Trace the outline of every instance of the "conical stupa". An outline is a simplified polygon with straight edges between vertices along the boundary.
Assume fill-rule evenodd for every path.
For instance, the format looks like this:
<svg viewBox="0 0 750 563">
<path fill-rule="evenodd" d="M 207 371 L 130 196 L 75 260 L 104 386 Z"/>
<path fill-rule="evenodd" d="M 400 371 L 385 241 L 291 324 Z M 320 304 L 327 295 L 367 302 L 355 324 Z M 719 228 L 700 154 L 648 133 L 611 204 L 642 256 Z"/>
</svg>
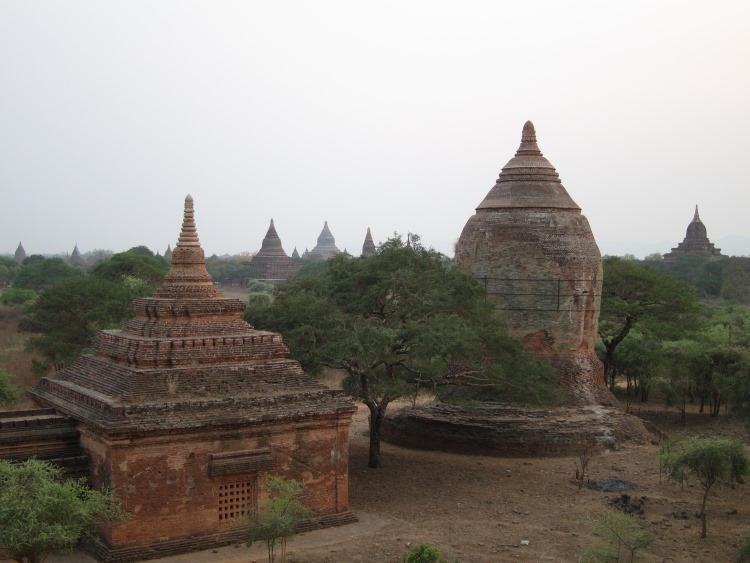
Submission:
<svg viewBox="0 0 750 563">
<path fill-rule="evenodd" d="M 371 233 L 370 227 L 368 227 L 365 239 L 363 244 L 362 251 L 362 256 L 373 256 L 376 252 L 376 246 L 374 243 Z"/>
<path fill-rule="evenodd" d="M 152 297 L 133 300 L 134 317 L 119 330 L 101 330 L 93 346 L 95 355 L 82 356 L 51 379 L 43 378 L 33 392 L 36 401 L 77 420 L 81 445 L 89 456 L 91 483 L 115 491 L 132 520 L 100 526 L 101 538 L 91 549 L 104 560 L 139 560 L 243 540 L 247 531 L 247 515 L 268 500 L 264 484 L 271 474 L 305 481 L 305 504 L 314 514 L 309 526 L 334 525 L 354 520 L 348 509 L 348 459 L 349 427 L 356 407 L 339 392 L 330 390 L 307 375 L 298 362 L 287 358 L 289 351 L 280 334 L 255 329 L 242 319 L 243 300 L 222 297 L 209 275 L 194 221 L 193 199 L 186 197 L 182 226 L 169 273 Z"/>
<path fill-rule="evenodd" d="M 20 263 L 24 262 L 23 261 L 26 257 L 26 253 L 24 248 L 23 247 L 21 242 L 19 242 L 19 244 L 15 252 L 15 253 L 14 257 L 16 262 Z"/>
<path fill-rule="evenodd" d="M 554 167 L 543 155 L 538 146 L 534 126 L 529 120 L 524 126 L 520 146 L 515 155 L 503 168 L 496 183 L 467 222 L 456 246 L 455 262 L 468 270 L 485 286 L 488 294 L 505 313 L 510 332 L 521 339 L 528 350 L 551 360 L 557 371 L 566 402 L 574 404 L 611 403 L 613 399 L 604 382 L 602 365 L 594 350 L 596 340 L 602 281 L 601 255 L 586 218 L 564 188 Z"/>
<path fill-rule="evenodd" d="M 76 244 L 73 251 L 67 260 L 68 264 L 81 267 L 85 266 L 85 263 Z"/>
</svg>

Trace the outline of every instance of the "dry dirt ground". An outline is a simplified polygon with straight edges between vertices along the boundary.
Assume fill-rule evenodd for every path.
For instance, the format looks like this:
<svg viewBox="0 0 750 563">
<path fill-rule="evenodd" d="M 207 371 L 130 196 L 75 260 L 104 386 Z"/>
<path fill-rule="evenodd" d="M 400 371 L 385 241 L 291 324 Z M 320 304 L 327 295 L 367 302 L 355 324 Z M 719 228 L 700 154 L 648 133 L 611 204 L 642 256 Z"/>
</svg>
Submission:
<svg viewBox="0 0 750 563">
<path fill-rule="evenodd" d="M 401 562 L 409 547 L 424 541 L 438 547 L 448 560 L 466 563 L 517 561 L 577 561 L 585 548 L 595 545 L 598 540 L 581 523 L 586 515 L 600 512 L 623 493 L 607 493 L 578 487 L 574 480 L 577 458 L 496 458 L 411 450 L 383 443 L 381 470 L 367 469 L 367 412 L 360 407 L 352 428 L 350 468 L 350 506 L 360 519 L 360 523 L 298 535 L 288 545 L 287 559 L 290 563 Z M 708 538 L 700 539 L 700 520 L 696 517 L 702 492 L 696 481 L 683 488 L 661 479 L 657 460 L 659 445 L 625 445 L 592 458 L 587 478 L 594 481 L 612 478 L 625 480 L 637 485 L 630 498 L 644 501 L 644 515 L 637 520 L 657 537 L 642 559 L 659 562 L 735 562 L 738 540 L 750 530 L 750 482 L 733 489 L 717 487 L 708 500 Z M 747 444 L 748 434 L 744 427 L 723 417 L 715 419 L 692 412 L 685 427 L 679 424 L 678 413 L 653 405 L 640 414 L 668 432 L 741 437 Z M 242 544 L 161 559 L 163 563 L 195 563 L 216 561 L 237 563 L 266 562 L 265 547 L 260 543 L 249 548 Z M 81 553 L 48 560 L 58 563 L 77 563 L 88 560 Z"/>
</svg>

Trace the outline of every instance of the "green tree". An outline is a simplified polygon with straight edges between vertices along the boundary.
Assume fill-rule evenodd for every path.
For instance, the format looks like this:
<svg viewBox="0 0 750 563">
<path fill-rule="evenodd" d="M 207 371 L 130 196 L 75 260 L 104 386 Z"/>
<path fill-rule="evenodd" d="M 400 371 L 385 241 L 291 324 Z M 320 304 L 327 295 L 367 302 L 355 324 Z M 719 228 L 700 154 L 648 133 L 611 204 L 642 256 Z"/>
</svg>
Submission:
<svg viewBox="0 0 750 563">
<path fill-rule="evenodd" d="M 169 266 L 163 258 L 154 256 L 146 247 L 136 247 L 125 252 L 113 255 L 110 259 L 98 262 L 91 270 L 91 277 L 116 283 L 126 280 L 140 280 L 152 288 L 152 292 L 163 280 L 169 270 Z"/>
<path fill-rule="evenodd" d="M 0 257 L 0 286 L 9 284 L 13 282 L 21 268 L 21 266 L 12 258 Z"/>
<path fill-rule="evenodd" d="M 124 518 L 124 514 L 112 494 L 107 491 L 99 491 L 88 488 L 83 480 L 63 480 L 61 469 L 33 458 L 18 466 L 0 458 L 0 549 L 5 551 L 18 563 L 37 563 L 43 561 L 45 556 L 53 552 L 72 550 L 83 536 L 90 532 L 96 523 Z"/>
<path fill-rule="evenodd" d="M 255 326 L 283 333 L 292 353 L 310 371 L 316 374 L 323 366 L 345 371 L 344 387 L 356 398 L 362 401 L 370 411 L 370 443 L 368 467 L 380 467 L 380 430 L 389 402 L 414 392 L 416 385 L 432 387 L 451 382 L 472 390 L 475 397 L 545 403 L 556 399 L 556 379 L 550 365 L 526 353 L 518 341 L 508 336 L 503 321 L 485 297 L 482 287 L 466 272 L 449 264 L 439 252 L 424 248 L 414 239 L 410 248 L 395 237 L 380 246 L 376 255 L 366 258 L 356 258 L 343 254 L 328 260 L 323 273 L 299 276 L 278 287 L 273 302 L 269 304 L 251 302 L 245 316 Z"/>
<path fill-rule="evenodd" d="M 10 374 L 2 368 L 0 368 L 0 406 L 13 406 L 21 397 L 21 391 L 11 380 Z"/>
<path fill-rule="evenodd" d="M 30 259 L 27 258 L 18 274 L 14 283 L 14 287 L 24 289 L 30 289 L 39 292 L 65 280 L 75 279 L 79 279 L 84 276 L 84 272 L 79 268 L 70 265 L 60 258 L 53 258 L 43 259 L 38 262 L 26 262 Z"/>
<path fill-rule="evenodd" d="M 90 277 L 60 283 L 44 291 L 30 307 L 21 325 L 22 330 L 33 333 L 28 342 L 28 347 L 42 355 L 52 367 L 57 370 L 77 358 L 85 349 L 89 348 L 99 330 L 118 327 L 133 314 L 129 305 L 134 298 L 149 295 L 152 291 L 151 287 L 137 282 L 129 284 L 127 279 L 117 283 Z"/>
<path fill-rule="evenodd" d="M 704 385 L 704 381 L 710 371 L 710 358 L 700 341 L 691 339 L 667 342 L 662 346 L 661 357 L 657 360 L 664 368 L 658 381 L 660 390 L 665 401 L 668 406 L 678 405 L 681 421 L 685 425 L 687 402 L 693 402 L 696 393 L 702 396 L 701 391 Z M 648 365 L 643 367 L 648 370 Z"/>
<path fill-rule="evenodd" d="M 610 386 L 614 388 L 615 364 L 615 350 L 636 325 L 640 332 L 650 338 L 658 340 L 679 338 L 700 326 L 701 304 L 690 287 L 671 276 L 638 261 L 625 260 L 615 257 L 606 257 L 604 261 L 604 274 L 601 309 L 599 324 L 599 334 L 605 349 L 604 358 L 605 378 L 609 379 Z"/>
<path fill-rule="evenodd" d="M 269 493 L 269 498 L 265 505 L 251 513 L 250 518 L 251 525 L 248 531 L 246 543 L 250 546 L 257 541 L 264 541 L 267 547 L 269 563 L 273 563 L 275 559 L 275 551 L 277 544 L 281 547 L 281 562 L 285 562 L 287 541 L 294 535 L 295 526 L 302 520 L 311 516 L 311 512 L 303 504 L 301 498 L 304 488 L 304 482 L 292 479 L 288 480 L 278 476 L 270 476 L 266 486 Z"/>
<path fill-rule="evenodd" d="M 707 257 L 695 254 L 685 254 L 679 256 L 674 260 L 652 264 L 661 271 L 668 273 L 687 284 L 701 297 L 718 297 L 722 287 L 722 272 L 726 264 L 726 260 Z"/>
<path fill-rule="evenodd" d="M 729 257 L 722 272 L 721 298 L 745 304 L 750 304 L 750 257 Z"/>
<path fill-rule="evenodd" d="M 750 473 L 750 457 L 740 441 L 727 439 L 691 437 L 669 440 L 660 451 L 660 466 L 670 479 L 679 483 L 685 483 L 691 474 L 697 477 L 703 489 L 703 495 L 700 514 L 701 518 L 701 537 L 706 538 L 706 504 L 709 492 L 715 484 L 725 482 L 732 484 L 741 483 L 744 475 Z"/>
</svg>

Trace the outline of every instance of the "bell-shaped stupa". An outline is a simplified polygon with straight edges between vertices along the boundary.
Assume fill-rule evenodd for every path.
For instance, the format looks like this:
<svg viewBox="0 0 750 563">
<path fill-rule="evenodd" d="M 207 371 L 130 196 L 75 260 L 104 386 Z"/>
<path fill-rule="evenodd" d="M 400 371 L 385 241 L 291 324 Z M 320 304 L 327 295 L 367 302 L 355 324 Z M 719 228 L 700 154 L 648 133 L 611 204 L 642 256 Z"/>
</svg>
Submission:
<svg viewBox="0 0 750 563">
<path fill-rule="evenodd" d="M 488 294 L 505 314 L 511 333 L 522 340 L 529 351 L 550 359 L 558 372 L 565 401 L 572 404 L 612 403 L 613 399 L 604 382 L 602 365 L 594 350 L 596 340 L 602 281 L 601 255 L 586 218 L 563 186 L 556 170 L 539 149 L 533 124 L 529 120 L 523 127 L 521 143 L 515 155 L 502 169 L 497 181 L 466 224 L 456 246 L 455 260 L 485 286 Z"/>
</svg>

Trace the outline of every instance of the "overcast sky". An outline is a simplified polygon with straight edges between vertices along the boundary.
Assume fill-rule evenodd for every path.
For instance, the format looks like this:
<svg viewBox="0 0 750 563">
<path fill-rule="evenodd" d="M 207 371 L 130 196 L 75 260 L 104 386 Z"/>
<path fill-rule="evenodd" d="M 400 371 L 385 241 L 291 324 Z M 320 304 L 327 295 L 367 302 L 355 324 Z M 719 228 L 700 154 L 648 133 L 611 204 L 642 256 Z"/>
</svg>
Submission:
<svg viewBox="0 0 750 563">
<path fill-rule="evenodd" d="M 0 253 L 13 253 L 21 240 L 28 254 L 108 249 L 118 252 L 141 244 L 161 253 L 178 238 L 185 194 L 194 196 L 198 232 L 206 255 L 258 250 L 272 217 L 286 252 L 313 247 L 326 219 L 339 247 L 359 255 L 368 226 L 377 243 L 397 232 L 420 233 L 425 243 L 452 256 L 454 241 L 519 145 L 523 122 L 533 120 L 541 149 L 588 220 L 603 253 L 634 252 L 645 243 L 656 243 L 664 253 L 681 241 L 697 203 L 712 242 L 732 234 L 750 237 L 748 169 L 750 146 L 750 1 L 708 1 L 534 2 L 346 1 L 198 2 L 181 1 L 106 2 L 2 0 L 0 10 Z M 621 251 L 618 240 L 633 246 Z"/>
</svg>

